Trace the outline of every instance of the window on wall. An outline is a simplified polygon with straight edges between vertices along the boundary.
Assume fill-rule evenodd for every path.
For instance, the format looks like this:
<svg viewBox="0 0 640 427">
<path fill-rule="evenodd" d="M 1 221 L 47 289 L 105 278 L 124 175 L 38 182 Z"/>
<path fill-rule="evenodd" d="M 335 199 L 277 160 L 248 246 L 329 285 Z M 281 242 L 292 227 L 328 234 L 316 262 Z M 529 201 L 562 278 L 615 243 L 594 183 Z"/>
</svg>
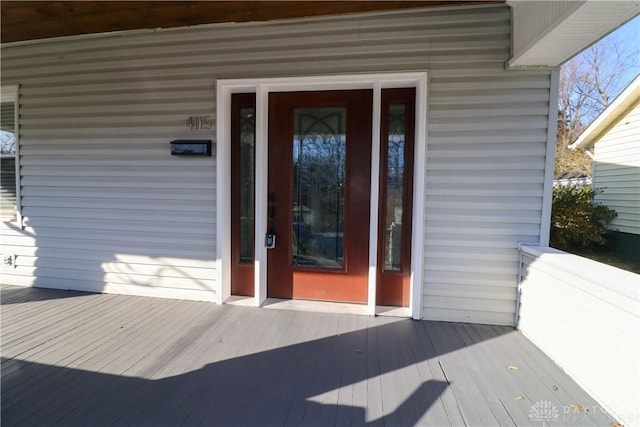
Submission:
<svg viewBox="0 0 640 427">
<path fill-rule="evenodd" d="M 0 101 L 0 204 L 0 220 L 5 221 L 16 221 L 18 212 L 17 205 L 19 184 L 17 175 L 19 158 L 18 153 L 17 104 L 17 88 L 13 87 L 2 87 Z"/>
</svg>

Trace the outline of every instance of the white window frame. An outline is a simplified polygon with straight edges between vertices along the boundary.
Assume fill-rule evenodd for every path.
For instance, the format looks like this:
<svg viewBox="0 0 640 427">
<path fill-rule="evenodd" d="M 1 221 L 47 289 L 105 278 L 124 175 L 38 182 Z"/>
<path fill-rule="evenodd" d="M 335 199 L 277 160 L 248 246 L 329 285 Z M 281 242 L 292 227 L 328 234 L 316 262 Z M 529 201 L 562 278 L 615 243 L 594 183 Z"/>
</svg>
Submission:
<svg viewBox="0 0 640 427">
<path fill-rule="evenodd" d="M 367 314 L 375 315 L 377 265 L 380 141 L 381 99 L 382 88 L 416 87 L 416 104 L 412 236 L 424 236 L 424 197 L 426 181 L 427 107 L 427 73 L 423 71 L 403 73 L 342 75 L 278 78 L 217 80 L 216 95 L 216 127 L 217 149 L 216 157 L 217 203 L 217 301 L 220 305 L 231 296 L 231 234 L 229 225 L 231 221 L 231 143 L 231 94 L 236 93 L 256 93 L 256 100 L 255 231 L 255 288 L 253 305 L 260 306 L 265 302 L 267 295 L 267 250 L 264 246 L 263 237 L 267 230 L 268 132 L 268 99 L 271 92 L 368 89 L 373 89 L 372 145 L 369 264 Z M 412 254 L 410 284 L 410 312 L 412 319 L 422 318 L 423 263 L 424 239 L 415 237 L 412 241 Z"/>
<path fill-rule="evenodd" d="M 14 102 L 14 123 L 16 147 L 15 148 L 15 154 L 11 155 L 3 155 L 3 157 L 8 158 L 15 157 L 15 170 L 16 200 L 15 206 L 16 216 L 16 220 L 4 220 L 1 222 L 10 223 L 17 223 L 22 228 L 23 221 L 22 217 L 21 204 L 20 159 L 20 141 L 19 118 L 19 85 L 10 85 L 0 87 L 0 102 Z"/>
</svg>

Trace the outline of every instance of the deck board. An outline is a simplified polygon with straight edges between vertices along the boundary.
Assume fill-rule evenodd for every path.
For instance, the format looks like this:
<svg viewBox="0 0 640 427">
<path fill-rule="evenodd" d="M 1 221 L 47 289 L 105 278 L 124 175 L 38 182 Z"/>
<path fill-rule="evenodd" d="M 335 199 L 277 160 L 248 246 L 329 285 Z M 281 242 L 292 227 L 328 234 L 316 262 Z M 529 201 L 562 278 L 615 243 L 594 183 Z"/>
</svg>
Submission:
<svg viewBox="0 0 640 427">
<path fill-rule="evenodd" d="M 18 320 L 20 328 L 14 332 L 6 336 L 6 345 L 16 346 L 18 351 L 23 350 L 25 344 L 30 348 L 38 345 L 39 343 L 48 341 L 62 331 L 69 330 L 80 324 L 80 322 L 87 319 L 83 316 L 78 316 L 81 312 L 93 311 L 97 306 L 99 310 L 103 303 L 97 295 L 89 297 L 81 298 L 77 301 L 66 300 L 59 303 L 59 309 L 51 312 L 46 310 L 50 304 L 42 303 L 40 308 L 35 311 L 28 313 L 26 318 Z M 43 315 L 47 317 L 51 323 L 51 327 L 44 328 L 38 319 Z M 18 308 L 12 307 L 15 311 Z M 40 311 L 44 308 L 45 312 Z"/>
<path fill-rule="evenodd" d="M 464 414 L 465 421 L 471 425 L 487 425 L 495 423 L 495 418 L 483 396 L 479 389 L 478 383 L 469 368 L 469 362 L 465 357 L 468 352 L 466 345 L 460 334 L 459 328 L 451 324 L 445 324 L 440 328 L 434 328 L 434 342 L 436 350 L 442 353 L 441 366 L 460 405 Z M 439 351 L 439 344 L 448 342 L 446 341 L 451 341 L 460 349 L 452 352 L 446 352 L 446 348 Z"/>
<path fill-rule="evenodd" d="M 533 425 L 528 415 L 532 402 L 526 398 L 526 391 L 534 386 L 526 383 L 507 368 L 511 365 L 518 366 L 518 361 L 513 358 L 512 351 L 501 342 L 490 339 L 496 335 L 490 327 L 484 326 L 470 325 L 465 328 L 478 343 L 474 346 L 474 352 L 485 373 L 485 378 L 491 378 L 491 387 L 495 390 L 493 394 L 497 400 L 502 406 L 515 425 Z M 507 360 L 503 360 L 503 353 L 506 353 Z M 500 338 L 507 335 L 500 335 Z"/>
<path fill-rule="evenodd" d="M 515 424 L 509 413 L 503 405 L 499 397 L 496 396 L 494 383 L 485 380 L 488 373 L 486 365 L 482 364 L 478 356 L 477 351 L 467 351 L 461 354 L 462 361 L 465 365 L 470 375 L 473 379 L 482 398 L 478 404 L 484 406 L 490 410 L 492 415 L 498 426 L 514 426 Z M 474 325 L 460 325 L 458 329 L 461 339 L 469 346 L 473 345 L 477 342 L 472 338 L 467 329 Z"/>
<path fill-rule="evenodd" d="M 422 355 L 423 360 L 426 360 L 434 382 L 432 384 L 436 386 L 435 394 L 440 393 L 439 401 L 450 425 L 466 425 L 458 402 L 450 387 L 443 371 L 434 346 L 433 330 L 438 324 L 431 322 L 420 322 L 417 342 L 421 343 L 425 351 Z"/>
<path fill-rule="evenodd" d="M 9 389 L 12 384 L 13 377 L 10 375 L 14 370 L 19 368 L 21 371 L 20 376 L 15 378 L 18 380 L 17 385 L 25 389 L 33 386 L 27 382 L 32 374 L 36 383 L 41 387 L 43 378 L 42 372 L 46 367 L 49 360 L 59 366 L 67 366 L 71 367 L 83 365 L 87 366 L 84 358 L 88 353 L 90 356 L 92 348 L 86 343 L 91 337 L 78 337 L 77 341 L 74 341 L 73 351 L 69 351 L 69 341 L 59 341 L 55 347 L 45 346 L 40 347 L 40 353 L 36 352 L 30 354 L 28 358 L 3 359 L 3 388 Z M 98 346 L 105 337 L 101 335 L 99 331 L 93 331 L 93 347 Z M 112 339 L 123 339 L 126 335 L 118 327 L 112 337 Z M 44 364 L 25 365 L 20 361 L 27 360 L 36 358 Z M 108 350 L 111 349 L 112 344 L 108 342 L 102 346 L 104 350 L 103 354 L 109 354 Z M 104 323 L 111 324 L 114 322 L 120 323 L 118 317 L 113 317 Z M 11 357 L 6 352 L 3 344 L 3 358 Z M 127 301 L 122 301 L 123 305 L 127 305 Z M 140 327 L 145 326 L 141 322 Z M 16 325 L 16 329 L 19 329 L 19 325 Z"/>
<path fill-rule="evenodd" d="M 107 365 L 109 370 L 119 376 L 140 375 L 146 372 L 153 371 L 153 366 L 164 356 L 171 356 L 175 347 L 180 344 L 180 330 L 189 331 L 189 327 L 195 326 L 198 319 L 204 312 L 204 306 L 197 309 L 191 310 L 183 317 L 176 319 L 161 328 L 157 328 L 157 333 L 137 337 L 137 343 L 142 351 L 138 354 L 133 354 L 113 360 Z M 72 397 L 76 404 L 76 409 L 87 405 L 87 402 L 93 399 L 94 404 L 99 402 L 99 397 L 91 384 L 82 381 L 74 389 Z M 136 383 L 128 390 L 129 406 L 144 396 L 140 391 L 145 383 Z M 107 407 L 101 406 L 93 415 L 103 420 L 113 420 L 116 414 Z M 118 381 L 114 379 L 101 391 L 106 394 L 118 393 Z M 70 416 L 66 413 L 55 413 L 45 416 L 50 419 L 61 420 Z M 127 354 L 122 347 L 119 347 L 121 354 Z M 53 404 L 57 407 L 65 405 Z"/>
<path fill-rule="evenodd" d="M 544 399 L 554 402 L 558 408 L 564 408 L 567 413 L 563 414 L 563 418 L 567 418 L 567 423 L 574 425 L 594 426 L 609 425 L 609 415 L 600 411 L 600 406 L 588 407 L 589 403 L 581 403 L 594 401 L 582 388 L 576 386 L 575 382 L 568 377 L 561 368 L 551 361 L 541 350 L 536 347 L 531 348 L 531 343 L 521 334 L 508 337 L 510 347 L 518 354 L 525 365 L 543 387 L 539 390 L 540 396 L 548 396 L 545 392 L 549 389 L 553 389 L 552 400 L 548 397 Z M 584 407 L 589 410 L 584 412 L 571 407 L 573 403 Z"/>
<path fill-rule="evenodd" d="M 532 405 L 542 401 L 559 414 L 550 425 L 590 426 L 611 424 L 613 419 L 583 390 L 519 332 L 505 327 L 410 320 L 399 318 L 287 310 L 274 310 L 199 302 L 0 286 L 2 309 L 2 382 L 1 413 L 3 426 L 39 425 L 146 426 L 238 425 L 295 426 L 359 425 L 398 426 L 423 425 L 536 426 L 543 421 L 531 418 Z M 583 413 L 566 413 L 574 403 L 591 410 Z"/>
</svg>

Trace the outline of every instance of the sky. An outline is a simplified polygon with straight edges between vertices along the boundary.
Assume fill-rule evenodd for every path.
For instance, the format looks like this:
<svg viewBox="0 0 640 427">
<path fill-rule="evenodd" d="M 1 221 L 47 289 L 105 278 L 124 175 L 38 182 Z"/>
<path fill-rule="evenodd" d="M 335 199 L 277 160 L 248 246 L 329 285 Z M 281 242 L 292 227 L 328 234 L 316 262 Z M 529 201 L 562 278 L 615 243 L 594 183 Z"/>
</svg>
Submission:
<svg viewBox="0 0 640 427">
<path fill-rule="evenodd" d="M 593 73 L 591 62 L 596 58 L 599 65 L 599 76 L 608 97 L 609 104 L 626 88 L 633 79 L 640 74 L 640 15 L 632 19 L 594 44 L 595 51 L 589 47 L 568 62 L 567 65 L 575 60 L 581 69 Z M 595 81 L 595 74 L 587 74 L 590 78 L 583 82 L 579 80 L 569 86 L 571 95 L 576 101 L 583 98 L 585 91 L 593 95 L 586 98 L 579 114 L 583 126 L 586 126 L 604 110 L 605 106 L 593 85 Z M 621 60 L 624 65 L 621 72 Z M 615 76 L 612 81 L 610 76 Z"/>
<path fill-rule="evenodd" d="M 601 40 L 602 41 L 608 38 L 616 38 L 621 41 L 626 49 L 630 51 L 634 57 L 633 61 L 635 65 L 622 75 L 620 77 L 620 92 L 640 73 L 640 14 Z"/>
</svg>

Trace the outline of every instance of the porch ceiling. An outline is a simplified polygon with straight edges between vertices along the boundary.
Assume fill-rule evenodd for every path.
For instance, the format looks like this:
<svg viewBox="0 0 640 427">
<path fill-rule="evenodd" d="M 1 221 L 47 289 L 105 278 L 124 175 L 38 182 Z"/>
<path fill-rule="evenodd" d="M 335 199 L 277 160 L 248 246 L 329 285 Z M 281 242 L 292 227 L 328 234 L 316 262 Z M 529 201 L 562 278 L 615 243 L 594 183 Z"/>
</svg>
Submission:
<svg viewBox="0 0 640 427">
<path fill-rule="evenodd" d="M 432 1 L 115 1 L 4 1 L 0 2 L 2 24 L 0 30 L 0 39 L 2 43 L 7 43 L 48 38 L 138 29 L 167 28 L 212 23 L 262 21 L 318 16 L 430 7 L 459 6 L 468 4 L 503 3 L 505 0 L 448 1 L 430 0 Z"/>
</svg>

